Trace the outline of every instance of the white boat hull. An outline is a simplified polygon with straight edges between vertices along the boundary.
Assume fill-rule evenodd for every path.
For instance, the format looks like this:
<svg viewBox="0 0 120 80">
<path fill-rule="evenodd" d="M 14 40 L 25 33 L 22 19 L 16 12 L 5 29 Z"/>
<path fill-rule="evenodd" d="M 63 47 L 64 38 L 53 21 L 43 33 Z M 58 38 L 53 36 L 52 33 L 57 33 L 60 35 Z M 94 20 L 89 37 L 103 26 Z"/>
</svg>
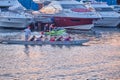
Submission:
<svg viewBox="0 0 120 80">
<path fill-rule="evenodd" d="M 87 30 L 91 30 L 94 26 L 94 24 L 89 24 L 87 25 L 83 25 L 73 26 L 65 27 L 63 28 L 70 29 L 74 29 Z"/>
<path fill-rule="evenodd" d="M 24 28 L 29 24 L 33 21 L 32 20 L 28 18 L 12 18 L 4 17 L 0 17 L 1 18 L 0 21 L 0 27 L 13 28 Z"/>
<path fill-rule="evenodd" d="M 119 25 L 120 23 L 120 18 L 103 18 L 101 19 L 100 19 L 96 21 L 94 21 L 94 25 L 96 26 L 109 27 L 115 27 Z"/>
</svg>

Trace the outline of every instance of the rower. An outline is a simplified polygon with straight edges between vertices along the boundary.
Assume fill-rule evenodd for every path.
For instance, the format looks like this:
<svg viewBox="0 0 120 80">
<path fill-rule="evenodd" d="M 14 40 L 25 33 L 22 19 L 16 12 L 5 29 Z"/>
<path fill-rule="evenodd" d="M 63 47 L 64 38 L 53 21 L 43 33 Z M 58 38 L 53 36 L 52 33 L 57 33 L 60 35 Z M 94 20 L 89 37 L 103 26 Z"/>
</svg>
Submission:
<svg viewBox="0 0 120 80">
<path fill-rule="evenodd" d="M 30 40 L 30 41 L 34 41 L 36 37 L 35 38 L 35 34 Z"/>
<path fill-rule="evenodd" d="M 70 41 L 71 40 L 71 36 L 67 36 L 69 37 L 65 38 L 65 41 Z"/>
<path fill-rule="evenodd" d="M 28 40 L 31 34 L 30 26 L 29 26 L 24 30 L 25 34 L 25 41 L 29 41 Z"/>
</svg>

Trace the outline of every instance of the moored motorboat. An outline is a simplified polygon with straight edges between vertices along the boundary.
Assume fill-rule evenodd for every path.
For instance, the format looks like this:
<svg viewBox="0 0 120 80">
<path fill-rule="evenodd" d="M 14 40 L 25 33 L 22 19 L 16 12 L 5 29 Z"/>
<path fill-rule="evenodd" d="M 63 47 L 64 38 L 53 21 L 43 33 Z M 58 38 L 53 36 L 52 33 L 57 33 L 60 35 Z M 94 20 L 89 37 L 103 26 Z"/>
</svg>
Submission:
<svg viewBox="0 0 120 80">
<path fill-rule="evenodd" d="M 93 27 L 94 27 L 93 21 L 101 17 L 99 16 L 101 15 L 96 14 L 96 12 L 93 12 L 89 10 L 82 4 L 79 4 L 81 3 L 74 0 L 62 0 L 60 1 L 51 1 L 51 3 L 50 4 L 46 6 L 41 9 L 40 10 L 41 13 L 40 16 L 45 17 L 50 17 L 54 23 L 55 23 L 57 27 L 61 27 L 74 29 L 89 30 Z"/>
<path fill-rule="evenodd" d="M 0 27 L 9 28 L 24 28 L 28 26 L 29 24 L 33 22 L 33 16 L 31 14 L 27 13 L 23 10 L 20 10 L 23 8 L 19 8 L 23 6 L 20 5 L 20 2 L 19 4 L 17 0 L 0 0 Z"/>
<path fill-rule="evenodd" d="M 115 27 L 119 25 L 120 23 L 120 14 L 114 11 L 112 7 L 110 6 L 105 2 L 97 2 L 94 0 L 93 1 L 87 0 L 82 0 L 87 2 L 84 3 L 84 4 L 87 8 L 95 12 L 96 12 L 101 15 L 102 18 L 96 21 L 94 21 L 94 25 L 96 26 L 105 27 Z"/>
</svg>

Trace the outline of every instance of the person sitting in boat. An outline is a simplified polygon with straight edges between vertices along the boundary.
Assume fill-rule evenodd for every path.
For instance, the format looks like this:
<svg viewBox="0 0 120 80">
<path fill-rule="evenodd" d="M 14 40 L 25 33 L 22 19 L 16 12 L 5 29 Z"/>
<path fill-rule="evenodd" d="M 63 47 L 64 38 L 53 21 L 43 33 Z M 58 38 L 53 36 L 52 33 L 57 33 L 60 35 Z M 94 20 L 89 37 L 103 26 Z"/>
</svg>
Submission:
<svg viewBox="0 0 120 80">
<path fill-rule="evenodd" d="M 35 39 L 37 40 L 35 41 L 41 41 L 41 38 L 39 37 Z"/>
<path fill-rule="evenodd" d="M 65 38 L 65 41 L 71 41 L 71 36 L 67 36 L 69 37 Z"/>
<path fill-rule="evenodd" d="M 29 40 L 31 41 L 35 41 L 35 37 L 36 39 L 35 35 Z"/>
<path fill-rule="evenodd" d="M 43 36 L 41 36 L 37 38 L 36 41 L 43 41 Z"/>
<path fill-rule="evenodd" d="M 44 35 L 44 31 L 41 31 L 40 34 L 41 36 Z"/>
<path fill-rule="evenodd" d="M 47 32 L 49 29 L 49 24 L 45 24 L 44 27 L 44 32 Z"/>
<path fill-rule="evenodd" d="M 44 41 L 49 41 L 48 36 L 47 38 L 46 36 Z"/>
<path fill-rule="evenodd" d="M 61 36 L 55 41 L 62 41 L 63 40 L 63 36 Z"/>
<path fill-rule="evenodd" d="M 52 42 L 56 41 L 56 37 L 52 36 L 50 39 L 51 43 Z"/>
<path fill-rule="evenodd" d="M 45 37 L 46 35 L 44 31 L 41 31 L 40 34 L 40 36 Z"/>
<path fill-rule="evenodd" d="M 54 28 L 54 24 L 50 24 L 49 29 L 49 31 L 52 31 Z"/>
</svg>

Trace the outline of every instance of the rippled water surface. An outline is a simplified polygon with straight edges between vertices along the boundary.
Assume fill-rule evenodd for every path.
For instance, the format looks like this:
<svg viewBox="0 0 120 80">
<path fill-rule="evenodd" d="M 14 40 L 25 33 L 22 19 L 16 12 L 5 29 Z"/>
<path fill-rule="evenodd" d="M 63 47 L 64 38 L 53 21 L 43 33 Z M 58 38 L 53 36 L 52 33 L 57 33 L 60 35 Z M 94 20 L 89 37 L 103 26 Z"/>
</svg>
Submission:
<svg viewBox="0 0 120 80">
<path fill-rule="evenodd" d="M 120 80 L 120 29 L 109 28 L 107 29 L 101 28 L 97 28 L 95 32 L 100 34 L 96 35 L 84 34 L 86 33 L 78 34 L 71 34 L 78 37 L 87 38 L 91 40 L 89 42 L 84 44 L 84 46 L 50 46 L 52 45 L 35 46 L 14 45 L 0 44 L 0 80 Z M 0 36 L 3 37 L 10 37 L 8 36 L 20 38 L 22 35 L 20 31 L 4 30 L 0 30 Z"/>
</svg>

